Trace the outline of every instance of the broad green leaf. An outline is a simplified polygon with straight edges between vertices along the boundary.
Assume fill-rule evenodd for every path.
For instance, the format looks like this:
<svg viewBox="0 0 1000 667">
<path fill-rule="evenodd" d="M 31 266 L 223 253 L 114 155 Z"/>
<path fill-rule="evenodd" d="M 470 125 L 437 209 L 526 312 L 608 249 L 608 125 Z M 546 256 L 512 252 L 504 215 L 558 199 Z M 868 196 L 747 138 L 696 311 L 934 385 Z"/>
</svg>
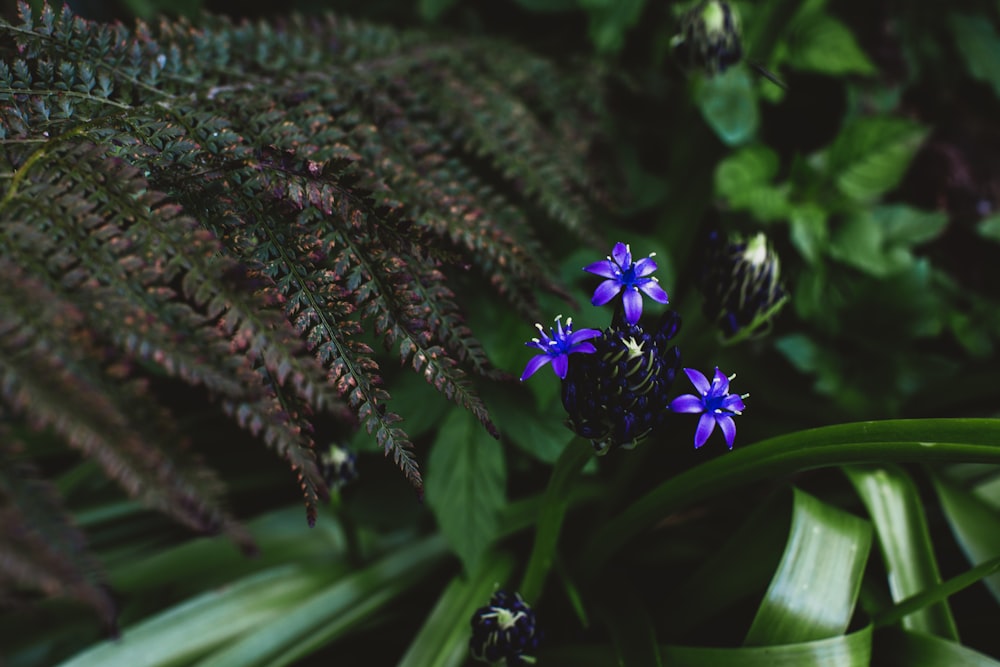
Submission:
<svg viewBox="0 0 1000 667">
<path fill-rule="evenodd" d="M 949 219 L 944 212 L 927 212 L 904 205 L 887 205 L 858 212 L 846 220 L 835 233 L 830 246 L 830 255 L 873 276 L 882 277 L 905 270 L 913 264 L 914 258 L 910 246 L 932 240 L 943 231 Z"/>
<path fill-rule="evenodd" d="M 849 634 L 810 642 L 761 647 L 719 648 L 664 645 L 660 647 L 663 664 L 673 667 L 869 667 L 872 663 L 873 629 L 870 625 Z M 614 647 L 603 645 L 564 645 L 539 652 L 539 665 L 572 665 L 576 667 L 607 667 L 617 664 Z"/>
<path fill-rule="evenodd" d="M 888 582 L 893 601 L 898 602 L 942 583 L 922 502 L 913 480 L 898 466 L 862 467 L 849 465 L 844 470 L 866 507 L 873 522 L 888 576 Z M 902 622 L 904 629 L 936 635 L 954 640 L 958 640 L 958 632 L 948 602 L 942 602 L 920 610 L 904 618 Z"/>
<path fill-rule="evenodd" d="M 558 540 L 565 514 L 569 506 L 570 496 L 569 492 L 584 465 L 594 458 L 593 449 L 588 443 L 575 439 L 567 445 L 555 466 L 545 492 L 539 514 L 534 543 L 524 578 L 520 587 L 520 593 L 528 603 L 534 603 L 542 591 L 546 577 L 555 562 Z"/>
<path fill-rule="evenodd" d="M 185 664 L 220 646 L 255 632 L 280 617 L 333 578 L 329 571 L 315 568 L 307 569 L 291 565 L 283 565 L 231 583 L 223 588 L 205 593 L 132 626 L 123 627 L 123 639 L 101 642 L 63 663 L 60 667 L 150 667 Z"/>
<path fill-rule="evenodd" d="M 506 470 L 502 447 L 482 427 L 472 414 L 464 410 L 453 409 L 441 425 L 428 460 L 426 482 L 426 499 L 437 519 L 439 527 L 461 560 L 468 573 L 474 573 L 483 555 L 495 538 L 499 529 L 498 512 L 505 503 Z"/>
<path fill-rule="evenodd" d="M 598 52 L 607 53 L 612 53 L 621 49 L 624 44 L 626 32 L 636 24 L 645 4 L 645 0 L 578 0 L 580 7 L 587 11 L 590 17 L 589 30 L 591 40 Z"/>
<path fill-rule="evenodd" d="M 751 140 L 756 132 L 759 122 L 758 105 L 751 77 L 746 67 L 732 67 L 724 73 L 710 78 L 704 77 L 698 79 L 695 89 L 695 101 L 706 121 L 722 142 L 729 146 L 736 146 L 744 144 Z"/>
<path fill-rule="evenodd" d="M 488 387 L 483 390 L 483 398 L 490 407 L 492 417 L 504 440 L 512 442 L 515 446 L 542 462 L 552 464 L 556 461 L 574 435 L 564 424 L 565 410 L 559 401 L 552 402 L 543 409 L 536 407 L 531 395 L 526 391 L 515 391 L 508 387 Z M 545 376 L 552 373 L 544 368 L 545 374 L 539 380 L 558 383 L 556 379 Z"/>
<path fill-rule="evenodd" d="M 970 15 L 959 13 L 952 13 L 947 18 L 958 49 L 971 76 L 992 86 L 996 96 L 1000 97 L 1000 36 L 986 14 Z"/>
<path fill-rule="evenodd" d="M 959 643 L 935 636 L 899 630 L 879 634 L 877 659 L 881 660 L 878 664 L 890 667 L 1000 667 L 1000 662 L 974 650 L 963 646 Z"/>
<path fill-rule="evenodd" d="M 841 510 L 795 488 L 791 525 L 785 552 L 745 639 L 746 646 L 768 646 L 811 641 L 843 635 L 851 621 L 872 539 L 871 523 Z"/>
<path fill-rule="evenodd" d="M 791 28 L 788 43 L 789 50 L 786 61 L 789 66 L 798 70 L 811 71 L 832 75 L 857 74 L 873 74 L 877 70 L 868 57 L 860 48 L 847 26 L 837 19 L 823 13 L 815 12 L 795 21 Z"/>
<path fill-rule="evenodd" d="M 789 207 L 788 198 L 789 185 L 774 186 L 770 184 L 778 169 L 778 157 L 773 151 L 763 145 L 753 145 L 741 149 L 719 163 L 715 173 L 715 188 L 716 194 L 726 199 L 732 208 L 749 210 L 756 218 L 762 221 L 776 220 L 787 216 Z"/>
<path fill-rule="evenodd" d="M 473 579 L 462 575 L 455 577 L 447 586 L 397 667 L 458 667 L 466 662 L 470 633 L 469 620 L 478 608 L 486 605 L 495 589 L 506 582 L 513 568 L 513 561 L 509 556 L 503 555 L 491 559 Z"/>
<path fill-rule="evenodd" d="M 857 118 L 843 129 L 829 149 L 826 164 L 829 176 L 844 195 L 856 201 L 863 202 L 872 200 L 897 185 L 928 132 L 924 127 L 906 119 L 880 116 Z"/>
<path fill-rule="evenodd" d="M 939 476 L 933 475 L 932 480 L 946 518 L 958 543 L 972 565 L 978 565 L 1000 555 L 1000 513 L 972 493 Z M 1000 573 L 985 578 L 984 582 L 994 598 L 1000 601 Z"/>
<path fill-rule="evenodd" d="M 444 562 L 447 551 L 444 539 L 438 534 L 402 547 L 380 560 L 325 587 L 319 587 L 300 597 L 296 603 L 252 633 L 244 633 L 238 640 L 203 659 L 195 667 L 284 667 L 342 636 L 394 602 L 404 591 L 416 585 L 436 566 Z"/>
<path fill-rule="evenodd" d="M 595 577 L 609 558 L 650 525 L 672 512 L 719 495 L 734 494 L 741 486 L 762 480 L 781 478 L 799 471 L 835 465 L 898 462 L 967 462 L 1000 463 L 1000 419 L 922 419 L 867 421 L 805 430 L 774 437 L 746 446 L 741 446 L 667 480 L 636 500 L 620 514 L 611 517 L 595 530 L 581 552 L 585 576 Z"/>
</svg>

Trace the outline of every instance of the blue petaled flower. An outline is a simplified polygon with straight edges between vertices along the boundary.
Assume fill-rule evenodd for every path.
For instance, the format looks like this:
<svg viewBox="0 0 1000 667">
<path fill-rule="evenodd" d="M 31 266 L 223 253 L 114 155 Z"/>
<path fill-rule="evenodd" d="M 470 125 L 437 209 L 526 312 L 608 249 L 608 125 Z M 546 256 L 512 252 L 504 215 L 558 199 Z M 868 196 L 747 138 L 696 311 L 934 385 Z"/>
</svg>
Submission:
<svg viewBox="0 0 1000 667">
<path fill-rule="evenodd" d="M 703 413 L 696 429 L 694 442 L 695 448 L 699 448 L 708 440 L 717 423 L 722 431 L 728 447 L 732 449 L 736 431 L 733 416 L 740 415 L 745 408 L 743 400 L 750 394 L 737 395 L 729 393 L 729 383 L 735 376 L 726 377 L 716 366 L 714 377 L 711 382 L 698 370 L 687 368 L 683 369 L 699 394 L 690 394 L 682 395 L 671 401 L 669 407 L 673 412 L 684 413 Z"/>
<path fill-rule="evenodd" d="M 471 618 L 472 634 L 470 641 L 470 652 L 476 660 L 493 664 L 499 664 L 513 667 L 534 663 L 535 659 L 525 652 L 536 650 L 541 639 L 541 633 L 536 626 L 535 613 L 517 593 L 512 597 L 500 590 L 491 597 L 489 606 L 478 609 Z"/>
<path fill-rule="evenodd" d="M 606 304 L 621 292 L 626 322 L 630 324 L 638 324 L 642 311 L 642 298 L 640 291 L 659 303 L 668 303 L 668 295 L 658 283 L 657 278 L 650 276 L 658 267 L 651 255 L 634 263 L 629 246 L 619 242 L 614 246 L 611 256 L 585 267 L 584 271 L 606 278 L 596 289 L 592 298 L 592 304 L 598 306 Z"/>
<path fill-rule="evenodd" d="M 564 327 L 560 319 L 562 315 L 555 317 L 556 327 L 550 329 L 551 335 L 546 335 L 541 324 L 535 324 L 542 338 L 534 338 L 524 345 L 542 350 L 542 354 L 535 356 L 528 362 L 520 379 L 524 381 L 546 364 L 551 362 L 554 373 L 561 379 L 565 379 L 568 368 L 568 355 L 575 353 L 593 354 L 596 350 L 593 344 L 586 341 L 601 335 L 601 331 L 594 329 L 584 329 L 574 332 L 572 326 L 572 318 L 568 318 Z"/>
</svg>

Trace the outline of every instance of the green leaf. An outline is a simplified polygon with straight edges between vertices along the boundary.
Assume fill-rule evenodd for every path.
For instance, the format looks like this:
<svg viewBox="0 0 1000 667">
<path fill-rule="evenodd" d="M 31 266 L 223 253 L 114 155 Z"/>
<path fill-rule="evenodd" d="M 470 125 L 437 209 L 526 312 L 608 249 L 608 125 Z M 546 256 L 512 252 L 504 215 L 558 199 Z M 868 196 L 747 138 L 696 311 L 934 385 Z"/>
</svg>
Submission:
<svg viewBox="0 0 1000 667">
<path fill-rule="evenodd" d="M 735 449 L 669 479 L 636 500 L 624 512 L 610 518 L 594 531 L 581 553 L 586 575 L 594 577 L 608 559 L 633 538 L 662 517 L 681 508 L 719 495 L 730 494 L 743 485 L 766 479 L 780 478 L 802 470 L 855 463 L 916 462 L 969 462 L 1000 463 L 1000 419 L 922 419 L 860 422 L 800 431 L 771 438 Z"/>
<path fill-rule="evenodd" d="M 940 476 L 934 475 L 932 480 L 946 518 L 957 541 L 971 564 L 978 565 L 1000 555 L 1000 513 L 975 495 Z M 996 600 L 1000 601 L 1000 574 L 994 574 L 983 581 Z"/>
<path fill-rule="evenodd" d="M 752 78 L 745 67 L 734 67 L 712 78 L 702 77 L 697 80 L 694 95 L 696 103 L 706 121 L 722 142 L 729 146 L 736 146 L 744 144 L 751 140 L 756 132 L 759 122 L 759 111 Z"/>
<path fill-rule="evenodd" d="M 790 67 L 804 71 L 810 71 L 837 76 L 847 74 L 872 74 L 877 70 L 868 57 L 860 48 L 847 26 L 837 19 L 819 12 L 808 15 L 794 22 L 790 29 L 789 50 L 787 62 Z"/>
<path fill-rule="evenodd" d="M 905 631 L 892 631 L 879 635 L 879 655 L 885 665 L 892 667 L 1000 667 L 1000 662 L 958 643 L 934 636 Z"/>
<path fill-rule="evenodd" d="M 845 472 L 864 503 L 873 521 L 886 569 L 890 591 L 895 603 L 942 583 L 922 502 L 912 478 L 897 466 L 880 466 L 876 468 L 845 467 Z M 920 610 L 904 618 L 902 624 L 905 629 L 955 640 L 959 639 L 956 625 L 947 602 L 942 602 Z"/>
<path fill-rule="evenodd" d="M 829 149 L 827 157 L 827 173 L 842 193 L 851 199 L 861 202 L 870 201 L 892 188 L 900 181 L 913 157 L 928 133 L 923 126 L 905 119 L 880 116 L 858 118 L 844 128 Z"/>
<path fill-rule="evenodd" d="M 614 53 L 621 49 L 624 44 L 626 31 L 635 25 L 645 5 L 645 0 L 579 0 L 580 7 L 586 10 L 590 16 L 589 31 L 591 40 L 599 52 L 606 53 Z"/>
<path fill-rule="evenodd" d="M 607 627 L 614 643 L 617 655 L 617 659 L 607 664 L 615 664 L 624 667 L 661 667 L 665 664 L 661 657 L 652 620 L 642 601 L 636 594 L 632 586 L 624 580 L 613 579 L 605 582 L 606 586 L 598 612 L 602 621 Z"/>
<path fill-rule="evenodd" d="M 742 148 L 719 163 L 715 173 L 715 190 L 717 195 L 726 199 L 732 208 L 749 210 L 756 218 L 762 221 L 776 220 L 787 216 L 789 207 L 788 198 L 789 185 L 771 186 L 771 181 L 777 173 L 779 164 L 778 155 L 764 145 L 755 145 Z"/>
<path fill-rule="evenodd" d="M 844 634 L 852 617 L 872 540 L 871 526 L 868 522 L 829 505 L 795 488 L 791 527 L 785 552 L 745 639 L 745 646 L 769 646 L 823 639 Z"/>
<path fill-rule="evenodd" d="M 791 208 L 789 213 L 790 239 L 799 252 L 809 263 L 814 264 L 820 260 L 821 254 L 827 245 L 829 237 L 829 231 L 827 223 L 828 214 L 822 207 L 811 203 L 805 203 Z"/>
<path fill-rule="evenodd" d="M 497 535 L 499 527 L 498 513 L 505 503 L 506 468 L 502 448 L 481 426 L 474 416 L 463 410 L 453 409 L 441 426 L 429 457 L 426 490 L 426 499 L 436 517 L 441 530 L 470 574 L 475 572 L 483 555 Z"/>
<path fill-rule="evenodd" d="M 517 4 L 533 12 L 546 13 L 564 12 L 576 9 L 578 4 L 577 0 L 516 0 Z"/>
<path fill-rule="evenodd" d="M 882 277 L 902 271 L 912 266 L 914 259 L 910 246 L 932 240 L 943 231 L 948 222 L 947 214 L 940 212 L 927 212 L 905 205 L 900 204 L 883 206 L 859 212 L 847 219 L 834 235 L 830 247 L 830 255 L 871 275 Z"/>
<path fill-rule="evenodd" d="M 970 15 L 959 13 L 952 13 L 947 18 L 958 49 L 971 76 L 992 86 L 995 94 L 1000 98 L 1000 37 L 995 27 L 985 15 Z"/>
<path fill-rule="evenodd" d="M 496 587 L 504 584 L 513 569 L 513 561 L 508 555 L 492 557 L 480 570 L 476 577 L 457 576 L 449 583 L 400 662 L 396 667 L 460 667 L 467 660 L 470 631 L 469 620 L 478 608 L 485 606 Z"/>
<path fill-rule="evenodd" d="M 660 647 L 663 664 L 687 667 L 868 667 L 872 664 L 872 626 L 868 625 L 858 631 L 845 635 L 809 642 L 761 647 L 719 648 L 679 646 L 665 645 Z M 590 644 L 581 646 L 566 645 L 539 652 L 539 664 L 570 665 L 577 667 L 606 667 L 617 664 L 614 647 Z"/>
</svg>

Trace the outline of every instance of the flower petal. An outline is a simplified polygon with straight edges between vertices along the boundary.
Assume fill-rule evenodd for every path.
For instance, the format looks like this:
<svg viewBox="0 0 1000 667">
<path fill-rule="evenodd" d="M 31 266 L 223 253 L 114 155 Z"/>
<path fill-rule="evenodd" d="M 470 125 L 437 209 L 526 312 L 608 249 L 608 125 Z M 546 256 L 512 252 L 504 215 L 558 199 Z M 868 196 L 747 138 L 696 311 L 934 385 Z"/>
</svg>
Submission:
<svg viewBox="0 0 1000 667">
<path fill-rule="evenodd" d="M 705 407 L 701 397 L 690 394 L 686 394 L 677 397 L 670 402 L 669 407 L 671 411 L 678 413 L 700 413 L 705 411 Z"/>
<path fill-rule="evenodd" d="M 730 416 L 727 415 L 723 416 L 719 416 L 716 420 L 725 437 L 726 442 L 729 449 L 732 449 L 734 440 L 736 433 L 736 428 L 734 420 Z"/>
<path fill-rule="evenodd" d="M 573 346 L 569 351 L 569 353 L 574 353 L 591 354 L 596 352 L 596 347 L 591 343 L 587 342 L 583 342 Z"/>
<path fill-rule="evenodd" d="M 668 295 L 659 284 L 659 283 L 654 280 L 650 280 L 639 285 L 639 289 L 655 301 L 662 303 L 668 303 Z"/>
<path fill-rule="evenodd" d="M 742 413 L 745 409 L 745 405 L 740 395 L 732 394 L 724 398 L 721 405 L 722 409 L 736 413 Z"/>
<path fill-rule="evenodd" d="M 631 253 L 629 247 L 625 244 L 618 242 L 614 247 L 611 256 L 615 263 L 624 269 L 628 269 L 632 263 Z"/>
<path fill-rule="evenodd" d="M 637 289 L 630 288 L 626 288 L 623 293 L 623 302 L 626 321 L 630 324 L 637 324 L 641 316 L 642 310 L 642 297 Z"/>
<path fill-rule="evenodd" d="M 546 354 L 538 355 L 534 357 L 528 362 L 520 379 L 522 381 L 527 379 L 543 366 L 551 361 L 554 358 Z"/>
<path fill-rule="evenodd" d="M 584 268 L 583 270 L 606 278 L 614 278 L 620 274 L 620 272 L 611 260 L 605 259 L 593 263 Z"/>
<path fill-rule="evenodd" d="M 595 291 L 592 298 L 592 304 L 598 306 L 606 304 L 621 291 L 621 283 L 613 278 L 602 282 Z"/>
<path fill-rule="evenodd" d="M 714 394 L 717 396 L 723 396 L 729 393 L 729 380 L 727 376 L 720 371 L 716 366 L 712 384 L 714 388 Z"/>
<path fill-rule="evenodd" d="M 570 346 L 574 347 L 578 345 L 582 342 L 602 335 L 601 330 L 586 328 L 572 333 L 568 340 Z"/>
<path fill-rule="evenodd" d="M 552 363 L 554 373 L 561 379 L 565 379 L 568 371 L 568 365 L 569 359 L 568 354 L 561 354 L 554 357 Z"/>
<path fill-rule="evenodd" d="M 711 386 L 706 377 L 699 371 L 695 369 L 685 368 L 684 371 L 698 392 L 704 395 L 708 392 Z"/>
<path fill-rule="evenodd" d="M 695 433 L 694 444 L 696 449 L 701 447 L 707 440 L 715 428 L 716 420 L 713 415 L 706 413 L 701 416 Z"/>
<path fill-rule="evenodd" d="M 634 270 L 636 277 L 643 277 L 648 276 L 658 269 L 658 264 L 650 257 L 646 257 L 635 263 Z"/>
</svg>

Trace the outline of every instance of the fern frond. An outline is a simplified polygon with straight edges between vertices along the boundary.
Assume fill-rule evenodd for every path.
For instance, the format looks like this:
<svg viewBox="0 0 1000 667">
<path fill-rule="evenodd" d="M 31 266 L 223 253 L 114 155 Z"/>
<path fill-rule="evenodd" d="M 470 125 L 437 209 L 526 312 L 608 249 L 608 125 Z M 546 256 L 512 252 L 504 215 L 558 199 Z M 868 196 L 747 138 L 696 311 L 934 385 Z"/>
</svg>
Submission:
<svg viewBox="0 0 1000 667">
<path fill-rule="evenodd" d="M 37 470 L 24 460 L 25 446 L 14 439 L 9 429 L 0 424 L 0 533 L 6 537 L 0 541 L 0 580 L 6 580 L 14 587 L 29 587 L 53 596 L 69 597 L 90 606 L 110 633 L 115 634 L 117 610 L 104 576 L 95 558 L 87 551 L 84 536 L 72 523 L 65 511 L 54 488 L 39 478 Z"/>
<path fill-rule="evenodd" d="M 594 184 L 584 165 L 599 116 L 596 87 L 565 85 L 554 65 L 514 47 L 476 40 L 446 43 L 419 32 L 402 32 L 335 17 L 237 25 L 220 18 L 125 26 L 94 24 L 46 6 L 35 18 L 25 3 L 20 26 L 0 25 L 0 255 L 21 283 L 41 290 L 54 305 L 32 320 L 12 303 L 6 316 L 8 401 L 114 468 L 113 456 L 153 459 L 172 449 L 170 438 L 150 439 L 123 414 L 130 394 L 146 414 L 168 414 L 160 396 L 140 383 L 162 373 L 206 390 L 217 406 L 284 456 L 300 478 L 309 516 L 326 491 L 317 473 L 309 430 L 320 412 L 363 424 L 418 488 L 421 477 L 411 444 L 394 411 L 371 342 L 379 337 L 431 385 L 493 428 L 472 377 L 500 378 L 468 325 L 453 284 L 472 268 L 509 304 L 535 319 L 537 289 L 559 292 L 543 242 L 553 224 L 593 241 L 588 195 Z M 46 318 L 76 312 L 63 327 L 88 341 L 63 359 L 27 340 Z M 79 393 L 86 382 L 97 388 L 91 415 L 69 413 L 59 428 L 49 406 L 55 386 Z M 117 475 L 125 484 L 142 474 L 130 458 Z M 42 385 L 26 374 L 29 368 L 41 371 Z M 169 479 L 166 487 L 149 492 L 170 498 Z M 22 357 L 14 358 L 14 344 L 26 346 Z"/>
</svg>

